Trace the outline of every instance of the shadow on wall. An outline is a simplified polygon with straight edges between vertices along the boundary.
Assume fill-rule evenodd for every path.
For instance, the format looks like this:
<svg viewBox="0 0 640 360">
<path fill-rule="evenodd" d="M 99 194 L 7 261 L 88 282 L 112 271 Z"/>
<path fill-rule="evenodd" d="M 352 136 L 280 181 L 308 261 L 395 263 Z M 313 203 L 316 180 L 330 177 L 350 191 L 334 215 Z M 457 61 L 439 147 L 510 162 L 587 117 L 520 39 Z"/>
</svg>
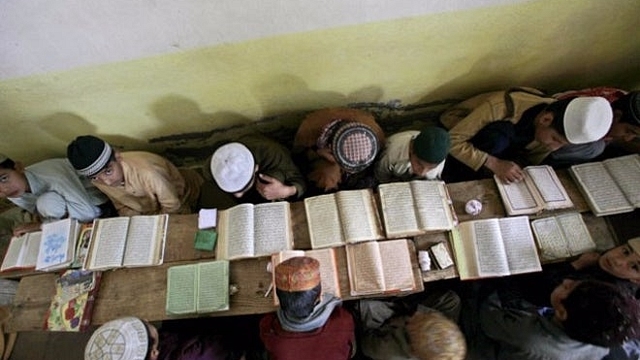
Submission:
<svg viewBox="0 0 640 360">
<path fill-rule="evenodd" d="M 377 102 L 382 98 L 383 91 L 380 87 L 374 86 L 366 87 L 346 95 L 335 91 L 317 90 L 310 89 L 307 83 L 298 76 L 287 74 L 278 74 L 260 83 L 254 85 L 253 95 L 263 110 L 263 114 L 270 115 L 279 114 L 285 111 L 290 112 L 303 111 L 317 107 L 317 104 L 323 104 L 322 107 L 330 107 L 343 106 L 354 101 Z"/>
<path fill-rule="evenodd" d="M 85 119 L 73 113 L 67 112 L 59 112 L 44 118 L 37 123 L 40 129 L 52 137 L 60 141 L 60 147 L 64 153 L 68 144 L 78 136 L 85 135 L 94 135 L 104 140 L 118 150 L 135 150 L 149 147 L 146 143 L 137 139 L 121 135 L 116 135 L 100 134 L 96 133 L 96 127 Z"/>
</svg>

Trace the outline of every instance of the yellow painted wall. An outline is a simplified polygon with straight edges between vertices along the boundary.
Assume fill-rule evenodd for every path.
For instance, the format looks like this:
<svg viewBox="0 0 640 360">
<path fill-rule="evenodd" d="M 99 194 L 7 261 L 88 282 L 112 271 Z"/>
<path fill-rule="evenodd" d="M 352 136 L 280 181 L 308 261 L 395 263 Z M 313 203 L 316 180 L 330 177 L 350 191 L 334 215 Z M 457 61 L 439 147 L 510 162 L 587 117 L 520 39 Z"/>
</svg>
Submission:
<svg viewBox="0 0 640 360">
<path fill-rule="evenodd" d="M 607 84 L 629 89 L 640 87 L 640 39 L 637 28 L 640 6 L 636 0 L 538 0 L 514 5 L 440 14 L 276 37 L 130 61 L 10 80 L 0 82 L 0 151 L 28 163 L 52 156 L 63 156 L 68 142 L 77 135 L 93 133 L 128 149 L 154 149 L 146 140 L 155 137 L 221 128 L 287 112 L 360 102 L 385 102 L 396 99 L 407 104 L 450 98 L 462 98 L 481 91 L 519 85 L 533 86 L 552 91 Z"/>
</svg>

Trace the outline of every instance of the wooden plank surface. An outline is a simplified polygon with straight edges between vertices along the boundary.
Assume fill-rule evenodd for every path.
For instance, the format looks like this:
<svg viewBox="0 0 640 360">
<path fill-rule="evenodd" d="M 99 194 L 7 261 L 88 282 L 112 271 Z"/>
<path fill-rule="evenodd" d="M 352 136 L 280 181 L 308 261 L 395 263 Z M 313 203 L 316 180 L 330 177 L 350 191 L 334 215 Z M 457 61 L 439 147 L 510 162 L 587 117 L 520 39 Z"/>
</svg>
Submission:
<svg viewBox="0 0 640 360">
<path fill-rule="evenodd" d="M 120 269 L 104 272 L 94 307 L 92 324 L 97 325 L 122 316 L 137 316 L 150 321 L 156 321 L 180 318 L 197 317 L 198 315 L 184 315 L 177 317 L 170 317 L 165 312 L 167 268 L 171 266 L 189 262 L 173 262 L 154 267 Z M 230 285 L 238 290 L 230 298 L 230 310 L 206 314 L 201 316 L 226 316 L 267 313 L 275 310 L 272 294 L 266 295 L 271 283 L 271 275 L 267 271 L 268 257 L 235 260 L 230 263 Z M 47 310 L 54 292 L 55 274 L 41 274 L 23 278 L 21 282 L 12 307 L 12 316 L 6 324 L 6 331 L 11 332 L 21 331 L 42 330 Z M 363 297 L 355 297 L 350 295 L 345 247 L 337 247 L 336 257 L 343 300 L 350 300 Z M 423 291 L 423 283 L 419 281 L 417 290 L 383 295 L 372 295 L 366 297 L 400 296 Z M 412 259 L 412 268 L 416 279 L 422 279 L 415 255 Z M 417 253 L 413 244 L 410 240 L 410 252 Z"/>
<path fill-rule="evenodd" d="M 93 324 L 100 324 L 120 316 L 135 315 L 151 321 L 169 319 L 165 312 L 166 286 L 166 271 L 169 266 L 190 262 L 215 259 L 215 252 L 194 250 L 193 242 L 197 227 L 197 214 L 171 215 L 169 221 L 164 266 L 113 270 L 104 273 L 94 309 Z M 207 316 L 222 316 L 265 313 L 275 310 L 271 296 L 264 296 L 270 285 L 271 277 L 267 270 L 268 257 L 232 261 L 230 268 L 230 283 L 238 290 L 231 298 L 230 311 L 207 314 Z M 22 278 L 12 309 L 12 317 L 7 324 L 7 331 L 41 330 L 54 288 L 55 274 L 39 274 Z M 447 185 L 459 221 L 505 216 L 504 208 L 493 178 Z M 291 204 L 295 248 L 305 250 L 310 248 L 308 229 L 303 201 Z M 417 276 L 426 282 L 458 277 L 456 268 L 421 272 L 414 258 L 413 269 Z M 585 211 L 589 209 L 567 173 L 559 170 L 558 174 L 576 207 L 572 210 Z M 416 250 L 424 250 L 436 243 L 444 241 L 451 251 L 447 231 L 418 236 L 414 239 Z M 345 300 L 353 299 L 349 294 L 348 278 L 344 248 L 338 248 L 337 261 L 340 272 L 341 291 Z M 603 239 L 603 248 L 612 237 L 603 219 L 594 217 L 587 222 L 594 238 Z M 470 199 L 479 199 L 483 204 L 483 211 L 477 217 L 464 213 L 464 204 Z M 544 213 L 547 217 L 555 212 Z"/>
</svg>

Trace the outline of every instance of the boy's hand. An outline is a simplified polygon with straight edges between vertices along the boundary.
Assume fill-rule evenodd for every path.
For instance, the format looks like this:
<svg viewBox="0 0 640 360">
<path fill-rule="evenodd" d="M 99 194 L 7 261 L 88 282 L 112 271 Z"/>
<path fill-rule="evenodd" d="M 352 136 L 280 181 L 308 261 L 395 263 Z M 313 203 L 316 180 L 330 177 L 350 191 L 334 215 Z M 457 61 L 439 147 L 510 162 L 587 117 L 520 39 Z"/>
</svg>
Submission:
<svg viewBox="0 0 640 360">
<path fill-rule="evenodd" d="M 264 174 L 258 174 L 258 180 L 256 184 L 256 188 L 260 195 L 264 198 L 268 200 L 275 200 L 284 199 L 289 197 L 295 195 L 297 191 L 295 187 L 286 185 L 277 179 Z"/>
<path fill-rule="evenodd" d="M 484 165 L 487 168 L 493 172 L 498 178 L 501 182 L 508 184 L 512 182 L 518 182 L 524 179 L 524 173 L 518 164 L 511 161 L 502 160 L 493 156 L 489 155 Z"/>
<path fill-rule="evenodd" d="M 578 270 L 595 265 L 597 264 L 600 256 L 600 254 L 596 252 L 588 252 L 579 256 L 579 258 L 573 261 L 571 264 L 576 270 Z"/>
</svg>

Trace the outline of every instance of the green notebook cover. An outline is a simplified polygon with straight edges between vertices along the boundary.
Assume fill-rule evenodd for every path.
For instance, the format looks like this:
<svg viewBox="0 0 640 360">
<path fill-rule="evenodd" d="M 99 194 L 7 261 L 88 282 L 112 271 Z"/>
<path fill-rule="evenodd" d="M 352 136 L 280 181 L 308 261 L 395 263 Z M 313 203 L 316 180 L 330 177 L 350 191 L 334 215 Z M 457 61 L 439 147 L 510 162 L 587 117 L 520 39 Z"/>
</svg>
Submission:
<svg viewBox="0 0 640 360">
<path fill-rule="evenodd" d="M 212 251 L 215 247 L 216 242 L 217 238 L 217 232 L 214 230 L 199 230 L 196 234 L 194 244 L 195 248 L 199 250 Z"/>
<path fill-rule="evenodd" d="M 168 269 L 167 284 L 166 313 L 170 315 L 205 313 L 228 310 L 229 306 L 229 262 L 225 260 L 217 260 L 183 265 L 173 266 Z"/>
</svg>

